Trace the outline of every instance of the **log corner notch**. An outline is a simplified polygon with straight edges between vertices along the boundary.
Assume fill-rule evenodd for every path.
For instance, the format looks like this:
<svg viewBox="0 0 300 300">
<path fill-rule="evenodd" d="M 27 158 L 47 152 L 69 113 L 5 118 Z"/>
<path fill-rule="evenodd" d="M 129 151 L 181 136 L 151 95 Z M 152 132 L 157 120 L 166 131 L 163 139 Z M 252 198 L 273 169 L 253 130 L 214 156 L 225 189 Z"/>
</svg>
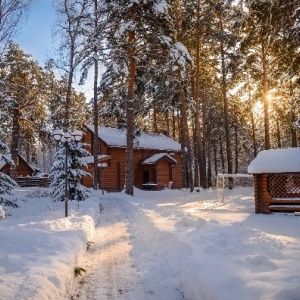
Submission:
<svg viewBox="0 0 300 300">
<path fill-rule="evenodd" d="M 254 191 L 255 209 L 255 213 L 263 213 L 268 214 L 271 212 L 269 208 L 269 204 L 271 203 L 271 197 L 268 191 L 267 182 L 267 175 L 265 174 L 254 174 Z"/>
</svg>

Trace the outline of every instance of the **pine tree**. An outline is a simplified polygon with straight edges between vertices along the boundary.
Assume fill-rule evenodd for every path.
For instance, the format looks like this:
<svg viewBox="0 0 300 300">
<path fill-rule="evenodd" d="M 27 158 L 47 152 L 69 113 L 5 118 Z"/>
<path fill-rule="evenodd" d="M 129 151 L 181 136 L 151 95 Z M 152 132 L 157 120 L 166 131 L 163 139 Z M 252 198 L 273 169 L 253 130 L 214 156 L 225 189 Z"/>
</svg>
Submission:
<svg viewBox="0 0 300 300">
<path fill-rule="evenodd" d="M 69 187 L 70 191 L 70 199 L 80 201 L 86 199 L 89 195 L 90 191 L 87 188 L 80 184 L 81 178 L 84 176 L 92 176 L 88 173 L 82 169 L 88 165 L 84 162 L 83 158 L 91 154 L 84 148 L 82 143 L 76 143 L 75 141 L 71 141 L 69 146 L 70 162 L 70 183 Z"/>
<path fill-rule="evenodd" d="M 281 1 L 283 0 L 271 0 L 261 1 L 257 0 L 251 1 L 246 0 L 241 5 L 243 9 L 243 16 L 241 24 L 241 32 L 242 36 L 241 51 L 245 56 L 245 60 L 251 76 L 257 79 L 260 77 L 260 93 L 262 102 L 264 106 L 264 120 L 265 142 L 265 149 L 271 149 L 271 129 L 269 99 L 268 95 L 274 84 L 274 76 L 277 71 L 281 61 L 285 59 L 286 52 L 277 50 L 286 48 L 286 43 L 283 43 L 283 30 L 289 22 L 290 15 L 286 17 L 287 12 L 293 7 L 293 0 Z"/>
<path fill-rule="evenodd" d="M 54 162 L 52 167 L 50 171 L 50 178 L 52 178 L 52 182 L 50 187 L 51 191 L 51 194 L 55 201 L 65 201 L 65 161 L 66 155 L 65 151 L 68 150 L 68 159 L 67 164 L 68 168 L 67 172 L 68 180 L 68 191 L 70 200 L 75 200 L 80 201 L 86 199 L 89 195 L 89 190 L 80 183 L 82 176 L 92 176 L 88 173 L 81 169 L 87 166 L 83 158 L 91 154 L 87 150 L 83 148 L 84 144 L 80 143 L 76 143 L 75 141 L 70 141 L 67 147 L 59 148 L 54 158 Z"/>
<path fill-rule="evenodd" d="M 0 71 L 0 85 L 1 91 L 0 106 L 2 111 L 6 113 L 10 124 L 11 140 L 11 154 L 14 164 L 11 169 L 11 177 L 15 180 L 17 176 L 16 172 L 17 158 L 22 137 L 29 139 L 24 133 L 27 133 L 31 138 L 35 130 L 46 117 L 46 100 L 43 96 L 44 81 L 43 72 L 36 61 L 33 60 L 30 55 L 26 54 L 14 43 L 10 42 L 8 49 L 3 57 L 2 64 Z"/>
<path fill-rule="evenodd" d="M 171 20 L 169 14 L 170 7 L 167 0 L 159 2 L 151 0 L 143 1 L 120 1 L 106 1 L 107 6 L 110 13 L 108 21 L 109 34 L 107 38 L 107 44 L 110 49 L 108 60 L 111 66 L 108 70 L 111 74 L 113 78 L 117 78 L 118 81 L 126 84 L 125 102 L 126 116 L 127 140 L 126 176 L 125 183 L 125 190 L 127 194 L 133 195 L 133 156 L 134 134 L 136 112 L 135 110 L 138 99 L 136 95 L 137 85 L 137 79 L 141 69 L 151 68 L 160 57 L 169 53 L 169 45 L 172 40 L 171 34 L 172 26 L 169 26 Z M 120 90 L 124 91 L 124 85 Z"/>
</svg>

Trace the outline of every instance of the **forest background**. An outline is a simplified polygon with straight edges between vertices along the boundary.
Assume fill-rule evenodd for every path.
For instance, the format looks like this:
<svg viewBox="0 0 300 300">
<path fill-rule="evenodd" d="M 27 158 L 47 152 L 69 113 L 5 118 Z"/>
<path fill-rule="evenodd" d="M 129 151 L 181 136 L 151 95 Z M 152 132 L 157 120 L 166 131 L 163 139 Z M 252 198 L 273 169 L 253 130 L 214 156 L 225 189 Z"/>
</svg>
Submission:
<svg viewBox="0 0 300 300">
<path fill-rule="evenodd" d="M 53 161 L 55 150 L 51 137 L 52 131 L 57 128 L 68 130 L 81 129 L 85 123 L 94 124 L 97 133 L 98 126 L 126 127 L 127 131 L 127 158 L 125 192 L 133 195 L 133 155 L 134 137 L 142 131 L 166 134 L 182 144 L 183 184 L 192 191 L 195 187 L 207 188 L 213 186 L 217 173 L 246 173 L 248 164 L 260 150 L 285 147 L 297 147 L 299 142 L 299 71 L 300 45 L 299 24 L 300 0 L 294 0 L 118 0 L 53 0 L 57 20 L 53 26 L 54 36 L 58 42 L 57 53 L 42 66 L 10 40 L 17 31 L 21 19 L 29 13 L 33 0 L 2 0 L 0 7 L 0 139 L 9 146 L 13 161 L 17 162 L 17 153 L 23 155 L 28 162 L 48 172 Z M 88 77 L 93 79 L 93 98 L 89 99 L 75 88 L 79 84 L 83 84 Z M 96 133 L 93 154 L 97 155 L 99 146 Z"/>
</svg>

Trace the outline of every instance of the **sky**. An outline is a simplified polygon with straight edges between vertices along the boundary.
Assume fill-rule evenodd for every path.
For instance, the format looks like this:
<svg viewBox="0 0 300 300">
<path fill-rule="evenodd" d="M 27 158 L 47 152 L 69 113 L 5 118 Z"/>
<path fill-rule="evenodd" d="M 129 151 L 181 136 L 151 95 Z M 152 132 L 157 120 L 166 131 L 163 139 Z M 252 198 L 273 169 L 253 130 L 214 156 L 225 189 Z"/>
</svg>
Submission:
<svg viewBox="0 0 300 300">
<path fill-rule="evenodd" d="M 24 21 L 24 25 L 20 27 L 19 33 L 15 36 L 14 40 L 24 52 L 30 55 L 39 62 L 40 66 L 44 66 L 45 62 L 50 58 L 55 56 L 55 47 L 57 47 L 52 36 L 52 32 L 55 24 L 56 16 L 55 11 L 52 5 L 52 0 L 35 0 L 29 13 L 26 21 Z M 74 87 L 76 90 L 84 93 L 88 102 L 93 96 L 92 80 L 89 76 L 85 86 L 80 86 L 74 83 Z"/>
<path fill-rule="evenodd" d="M 54 51 L 54 46 L 51 32 L 55 21 L 55 12 L 51 0 L 36 0 L 33 4 L 29 13 L 28 18 L 26 22 L 20 29 L 18 34 L 13 40 L 20 45 L 21 49 L 27 53 L 32 55 L 34 59 L 38 60 L 41 66 L 43 66 L 45 62 L 51 55 Z"/>
</svg>

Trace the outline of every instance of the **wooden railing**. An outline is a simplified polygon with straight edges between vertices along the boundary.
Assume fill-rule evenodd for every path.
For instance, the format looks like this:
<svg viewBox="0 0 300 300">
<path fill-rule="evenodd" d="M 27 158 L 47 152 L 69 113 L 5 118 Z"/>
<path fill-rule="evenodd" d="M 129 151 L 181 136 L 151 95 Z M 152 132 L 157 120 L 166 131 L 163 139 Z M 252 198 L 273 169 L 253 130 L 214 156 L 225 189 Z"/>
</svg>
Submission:
<svg viewBox="0 0 300 300">
<path fill-rule="evenodd" d="M 270 211 L 299 212 L 300 210 L 300 174 L 296 173 L 284 173 L 282 174 L 270 174 L 267 176 L 268 190 L 272 199 L 269 204 Z"/>
<path fill-rule="evenodd" d="M 268 186 L 268 190 L 272 198 L 299 198 L 300 196 L 300 174 L 296 173 L 284 173 L 280 174 L 270 174 L 267 176 Z"/>
<path fill-rule="evenodd" d="M 19 177 L 17 178 L 17 182 L 20 187 L 49 187 L 51 183 L 51 181 L 49 178 L 45 178 L 35 177 L 25 176 L 27 177 Z"/>
</svg>

